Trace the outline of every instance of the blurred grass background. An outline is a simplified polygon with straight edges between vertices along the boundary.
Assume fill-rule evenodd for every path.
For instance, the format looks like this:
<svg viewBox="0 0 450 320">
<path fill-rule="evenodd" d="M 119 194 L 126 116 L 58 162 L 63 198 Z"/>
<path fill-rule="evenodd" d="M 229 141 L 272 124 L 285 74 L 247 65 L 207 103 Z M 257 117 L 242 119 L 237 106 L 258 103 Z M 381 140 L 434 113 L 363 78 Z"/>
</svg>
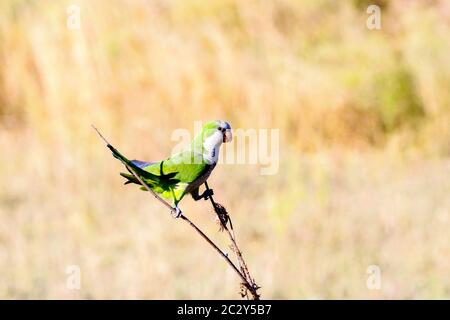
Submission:
<svg viewBox="0 0 450 320">
<path fill-rule="evenodd" d="M 238 298 L 237 278 L 213 251 L 183 223 L 175 222 L 159 204 L 135 189 L 124 187 L 117 173 L 121 169 L 89 126 L 93 122 L 127 156 L 151 160 L 166 157 L 175 143 L 169 140 L 172 130 L 183 127 L 192 130 L 195 120 L 228 119 L 234 128 L 280 128 L 280 172 L 273 176 L 261 176 L 256 165 L 220 165 L 210 179 L 218 201 L 226 205 L 233 217 L 242 250 L 265 298 L 450 298 L 450 246 L 448 238 L 450 202 L 450 3 L 444 0 L 426 1 L 335 1 L 327 0 L 281 1 L 185 0 L 161 1 L 92 1 L 8 0 L 0 3 L 0 204 L 0 298 Z M 224 243 L 207 204 L 185 199 L 183 209 L 220 243 Z M 382 7 L 382 30 L 366 29 L 366 7 L 374 2 Z M 81 290 L 71 291 L 66 288 L 66 266 L 81 266 Z M 368 265 L 379 265 L 382 272 L 382 290 L 369 290 L 366 286 Z M 75 4 L 81 8 L 81 30 L 69 30 L 66 26 L 68 6 Z"/>
</svg>

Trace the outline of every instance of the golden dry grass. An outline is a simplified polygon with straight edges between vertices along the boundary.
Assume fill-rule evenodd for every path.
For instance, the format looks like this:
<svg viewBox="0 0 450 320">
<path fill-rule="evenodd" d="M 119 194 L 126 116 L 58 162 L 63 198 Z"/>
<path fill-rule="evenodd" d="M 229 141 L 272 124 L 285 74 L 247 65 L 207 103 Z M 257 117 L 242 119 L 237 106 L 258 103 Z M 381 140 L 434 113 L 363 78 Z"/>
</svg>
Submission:
<svg viewBox="0 0 450 320">
<path fill-rule="evenodd" d="M 450 245 L 448 240 L 450 202 L 450 55 L 450 8 L 446 1 L 377 1 L 384 4 L 380 32 L 366 29 L 366 1 L 245 1 L 219 0 L 206 5 L 203 1 L 76 1 L 81 9 L 81 30 L 68 30 L 66 8 L 75 2 L 10 0 L 0 3 L 0 175 L 0 298 L 237 298 L 237 277 L 186 225 L 171 218 L 159 204 L 133 188 L 123 186 L 117 172 L 121 169 L 89 126 L 94 122 L 121 151 L 136 158 L 157 159 L 167 156 L 174 144 L 169 135 L 179 126 L 192 130 L 194 121 L 221 118 L 229 120 L 235 128 L 280 128 L 280 172 L 273 176 L 261 176 L 256 165 L 219 165 L 210 180 L 218 199 L 232 215 L 245 256 L 265 298 L 450 298 Z M 183 210 L 223 245 L 207 204 L 185 199 Z M 80 265 L 82 280 L 80 291 L 66 289 L 66 266 Z M 366 286 L 368 265 L 379 265 L 382 272 L 382 290 L 369 290 Z"/>
</svg>

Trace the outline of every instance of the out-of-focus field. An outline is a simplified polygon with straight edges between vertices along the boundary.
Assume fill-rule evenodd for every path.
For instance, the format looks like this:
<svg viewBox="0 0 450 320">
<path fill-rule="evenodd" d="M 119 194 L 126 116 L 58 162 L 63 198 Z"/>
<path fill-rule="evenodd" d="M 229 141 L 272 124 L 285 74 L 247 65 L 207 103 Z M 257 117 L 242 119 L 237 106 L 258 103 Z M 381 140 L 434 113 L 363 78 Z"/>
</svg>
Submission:
<svg viewBox="0 0 450 320">
<path fill-rule="evenodd" d="M 175 143 L 170 139 L 173 130 L 182 127 L 192 130 L 195 120 L 228 119 L 235 128 L 280 128 L 280 171 L 274 176 L 261 176 L 258 165 L 219 165 L 210 180 L 218 201 L 225 204 L 231 214 L 243 252 L 264 298 L 450 298 L 450 125 L 450 3 L 446 1 L 374 1 L 382 7 L 382 30 L 367 30 L 366 25 L 368 1 L 233 1 L 229 0 L 129 1 L 50 1 L 12 0 L 0 2 L 0 298 L 238 298 L 238 279 L 224 263 L 186 224 L 174 220 L 158 202 L 132 187 L 124 187 L 118 173 L 121 168 L 89 126 L 93 123 L 127 156 L 151 160 L 167 157 Z M 221 244 L 225 244 L 206 202 L 183 201 L 183 210 Z M 66 267 L 77 264 L 81 271 L 81 290 L 68 290 Z M 81 8 L 81 30 L 67 29 L 67 8 L 74 3 Z M 370 264 L 380 266 L 382 283 L 381 290 L 369 290 L 366 284 Z"/>
</svg>

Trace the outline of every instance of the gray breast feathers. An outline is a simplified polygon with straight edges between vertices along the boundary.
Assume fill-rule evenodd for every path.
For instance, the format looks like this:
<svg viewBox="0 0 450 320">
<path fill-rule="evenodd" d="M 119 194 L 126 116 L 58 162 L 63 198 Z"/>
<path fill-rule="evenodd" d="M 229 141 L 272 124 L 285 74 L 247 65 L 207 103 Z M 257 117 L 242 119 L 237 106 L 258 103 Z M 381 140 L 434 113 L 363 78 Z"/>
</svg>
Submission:
<svg viewBox="0 0 450 320">
<path fill-rule="evenodd" d="M 189 193 L 197 188 L 203 184 L 209 177 L 214 168 L 215 168 L 216 164 L 214 163 L 215 164 L 207 165 L 206 166 L 204 172 L 195 180 L 189 185 L 186 191 L 186 193 Z"/>
</svg>

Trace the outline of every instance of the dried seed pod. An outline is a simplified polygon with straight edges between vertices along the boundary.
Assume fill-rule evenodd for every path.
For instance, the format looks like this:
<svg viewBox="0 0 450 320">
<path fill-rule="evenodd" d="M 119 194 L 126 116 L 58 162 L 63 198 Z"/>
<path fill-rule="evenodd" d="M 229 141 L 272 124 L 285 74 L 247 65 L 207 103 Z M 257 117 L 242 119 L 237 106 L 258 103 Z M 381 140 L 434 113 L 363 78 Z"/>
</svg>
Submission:
<svg viewBox="0 0 450 320">
<path fill-rule="evenodd" d="M 220 226 L 220 231 L 223 231 L 224 227 L 225 226 L 226 226 L 229 220 L 229 216 L 225 207 L 218 203 L 215 203 L 215 204 L 214 208 L 217 215 L 216 217 L 216 221 Z"/>
<path fill-rule="evenodd" d="M 242 298 L 247 297 L 248 297 L 248 290 L 245 284 L 243 283 L 241 283 L 240 286 L 240 294 Z"/>
</svg>

